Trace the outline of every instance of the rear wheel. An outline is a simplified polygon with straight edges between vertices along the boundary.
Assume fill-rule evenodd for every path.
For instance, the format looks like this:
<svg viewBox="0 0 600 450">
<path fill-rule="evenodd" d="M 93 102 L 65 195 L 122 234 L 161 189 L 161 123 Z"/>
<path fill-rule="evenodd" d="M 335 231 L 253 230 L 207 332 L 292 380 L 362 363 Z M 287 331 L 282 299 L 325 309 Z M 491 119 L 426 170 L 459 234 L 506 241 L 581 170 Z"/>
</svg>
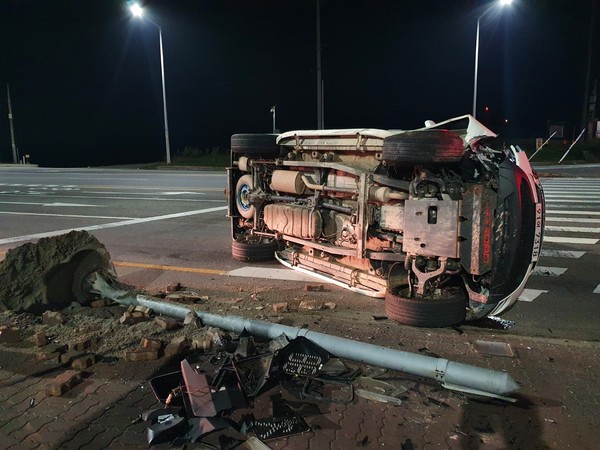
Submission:
<svg viewBox="0 0 600 450">
<path fill-rule="evenodd" d="M 231 136 L 231 152 L 235 155 L 242 155 L 251 157 L 268 158 L 273 158 L 280 155 L 281 148 L 276 144 L 277 134 L 236 134 Z"/>
<path fill-rule="evenodd" d="M 458 292 L 449 294 L 444 297 L 437 299 L 409 298 L 402 295 L 408 295 L 407 289 L 403 289 L 398 296 L 388 290 L 385 297 L 385 307 L 386 315 L 391 319 L 403 324 L 420 327 L 440 328 L 455 325 L 464 321 L 466 316 L 466 298 L 462 293 Z"/>
<path fill-rule="evenodd" d="M 256 262 L 273 260 L 275 251 L 278 250 L 278 242 L 274 240 L 265 239 L 253 242 L 245 238 L 242 238 L 237 240 L 232 241 L 232 256 L 234 259 L 246 262 Z"/>
<path fill-rule="evenodd" d="M 389 165 L 417 164 L 438 163 L 446 163 L 457 162 L 461 160 L 464 150 L 464 146 L 462 138 L 454 133 L 446 130 L 425 130 L 402 133 L 390 136 L 384 139 L 382 147 L 382 159 Z"/>
</svg>

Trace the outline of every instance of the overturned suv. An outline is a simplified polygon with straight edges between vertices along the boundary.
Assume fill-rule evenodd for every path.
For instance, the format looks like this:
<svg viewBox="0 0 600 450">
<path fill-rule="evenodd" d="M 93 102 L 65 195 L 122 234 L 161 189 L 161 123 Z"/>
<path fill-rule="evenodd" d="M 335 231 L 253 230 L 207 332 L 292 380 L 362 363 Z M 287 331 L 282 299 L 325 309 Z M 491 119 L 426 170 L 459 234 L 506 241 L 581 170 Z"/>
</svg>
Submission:
<svg viewBox="0 0 600 450">
<path fill-rule="evenodd" d="M 469 115 L 438 123 L 428 121 L 425 128 L 410 131 L 366 129 L 291 131 L 279 135 L 237 134 L 231 137 L 231 165 L 228 169 L 228 215 L 231 219 L 232 256 L 241 261 L 264 261 L 274 257 L 285 266 L 309 273 L 368 296 L 384 298 L 387 316 L 404 324 L 428 327 L 442 327 L 501 313 L 516 303 L 539 257 L 544 222 L 544 200 L 541 186 L 523 151 L 516 147 L 500 150 L 491 149 L 484 141 L 497 136 Z"/>
</svg>

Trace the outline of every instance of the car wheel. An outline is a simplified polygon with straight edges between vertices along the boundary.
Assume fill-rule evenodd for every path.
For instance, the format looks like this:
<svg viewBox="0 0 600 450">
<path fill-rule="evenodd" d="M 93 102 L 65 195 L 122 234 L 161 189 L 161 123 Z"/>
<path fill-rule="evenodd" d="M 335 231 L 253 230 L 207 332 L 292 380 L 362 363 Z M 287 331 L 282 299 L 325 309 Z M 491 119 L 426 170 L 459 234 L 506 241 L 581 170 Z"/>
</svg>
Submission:
<svg viewBox="0 0 600 450">
<path fill-rule="evenodd" d="M 249 195 L 253 188 L 252 175 L 243 175 L 238 181 L 236 185 L 235 197 L 236 199 L 236 204 L 238 211 L 244 218 L 249 219 L 253 219 L 255 211 L 255 207 L 249 203 Z"/>
<path fill-rule="evenodd" d="M 466 297 L 460 293 L 450 294 L 446 297 L 438 299 L 409 298 L 393 294 L 392 292 L 388 291 L 385 297 L 385 307 L 386 315 L 391 319 L 403 324 L 420 327 L 440 328 L 455 325 L 464 321 L 466 316 Z M 402 290 L 400 293 L 406 295 L 406 290 Z"/>
<path fill-rule="evenodd" d="M 390 136 L 384 139 L 382 147 L 382 160 L 389 165 L 440 163 L 449 163 L 461 161 L 464 149 L 463 141 L 461 137 L 451 132 L 444 130 L 425 130 L 402 133 Z"/>
<path fill-rule="evenodd" d="M 232 256 L 234 259 L 246 262 L 256 262 L 273 260 L 275 251 L 278 250 L 278 243 L 274 240 L 264 240 L 257 242 L 249 242 L 246 240 L 233 240 L 231 246 L 232 252 Z"/>
<path fill-rule="evenodd" d="M 257 157 L 270 158 L 280 156 L 281 148 L 276 144 L 277 134 L 236 134 L 231 136 L 231 152 L 235 155 L 241 155 Z"/>
</svg>

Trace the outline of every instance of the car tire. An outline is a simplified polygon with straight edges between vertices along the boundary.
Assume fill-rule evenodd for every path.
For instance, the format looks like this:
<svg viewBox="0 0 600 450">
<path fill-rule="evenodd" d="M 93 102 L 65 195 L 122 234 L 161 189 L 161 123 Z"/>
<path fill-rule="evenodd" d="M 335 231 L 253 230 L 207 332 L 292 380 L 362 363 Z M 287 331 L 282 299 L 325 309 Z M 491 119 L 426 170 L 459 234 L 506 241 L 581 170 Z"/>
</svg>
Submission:
<svg viewBox="0 0 600 450">
<path fill-rule="evenodd" d="M 255 207 L 249 203 L 248 194 L 252 191 L 253 187 L 253 183 L 252 176 L 248 174 L 241 176 L 236 185 L 235 195 L 236 205 L 237 209 L 241 216 L 247 219 L 253 219 L 255 212 Z"/>
<path fill-rule="evenodd" d="M 254 157 L 271 158 L 279 156 L 282 149 L 276 144 L 277 134 L 235 134 L 231 136 L 231 152 L 235 155 L 241 155 Z"/>
<path fill-rule="evenodd" d="M 278 249 L 278 242 L 274 240 L 270 240 L 258 242 L 248 242 L 244 240 L 234 240 L 231 245 L 232 257 L 237 260 L 247 262 L 259 262 L 272 260 L 274 258 L 274 254 Z"/>
<path fill-rule="evenodd" d="M 440 163 L 451 163 L 460 161 L 464 151 L 464 144 L 462 138 L 454 133 L 446 130 L 424 130 L 402 133 L 390 136 L 384 139 L 382 147 L 382 158 L 385 163 L 392 166 L 398 165 L 417 164 Z"/>
<path fill-rule="evenodd" d="M 444 298 L 439 299 L 407 298 L 388 291 L 385 297 L 385 309 L 387 317 L 400 323 L 418 327 L 439 328 L 456 325 L 464 321 L 466 316 L 466 300 L 465 296 L 459 293 L 451 294 Z M 406 294 L 406 290 L 402 290 L 400 294 Z"/>
</svg>

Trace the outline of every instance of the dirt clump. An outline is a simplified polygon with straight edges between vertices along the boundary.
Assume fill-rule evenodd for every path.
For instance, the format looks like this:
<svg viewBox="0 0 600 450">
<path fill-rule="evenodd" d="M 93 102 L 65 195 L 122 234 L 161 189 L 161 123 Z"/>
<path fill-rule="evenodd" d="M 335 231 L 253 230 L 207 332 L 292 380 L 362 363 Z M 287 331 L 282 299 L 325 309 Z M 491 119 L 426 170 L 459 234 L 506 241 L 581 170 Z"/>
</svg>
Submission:
<svg viewBox="0 0 600 450">
<path fill-rule="evenodd" d="M 85 231 L 72 231 L 66 234 L 54 237 L 40 239 L 37 243 L 28 243 L 9 250 L 4 260 L 0 261 L 0 311 L 31 312 L 38 314 L 48 309 L 59 308 L 68 304 L 75 300 L 86 301 L 80 291 L 82 280 L 92 271 L 99 268 L 114 273 L 107 250 L 96 238 Z"/>
</svg>

